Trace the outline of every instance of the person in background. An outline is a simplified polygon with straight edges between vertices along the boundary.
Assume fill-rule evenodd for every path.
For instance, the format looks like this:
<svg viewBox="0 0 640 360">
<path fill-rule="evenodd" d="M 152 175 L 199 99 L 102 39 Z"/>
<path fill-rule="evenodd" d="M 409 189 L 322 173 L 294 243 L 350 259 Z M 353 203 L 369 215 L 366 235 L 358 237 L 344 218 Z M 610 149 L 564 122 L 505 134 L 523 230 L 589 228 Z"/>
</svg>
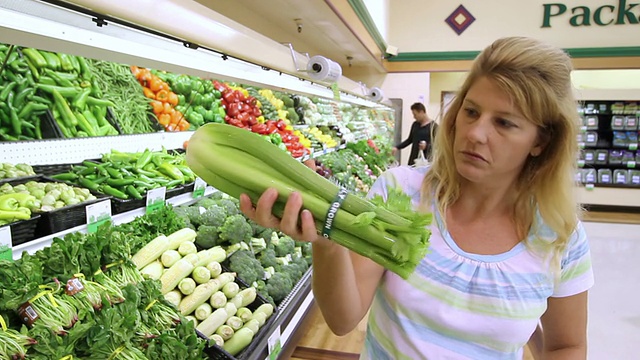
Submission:
<svg viewBox="0 0 640 360">
<path fill-rule="evenodd" d="M 391 149 L 394 156 L 398 150 L 401 150 L 410 145 L 411 145 L 411 150 L 408 162 L 408 166 L 412 166 L 419 155 L 419 151 L 423 151 L 424 157 L 429 160 L 431 159 L 432 145 L 432 136 L 437 128 L 437 124 L 428 117 L 425 106 L 421 103 L 415 103 L 410 107 L 415 121 L 412 125 L 408 138 Z"/>
<path fill-rule="evenodd" d="M 478 55 L 448 112 L 444 115 L 435 139 L 433 160 L 428 168 L 401 166 L 389 169 L 376 180 L 368 194 L 385 196 L 390 188 L 399 187 L 412 198 L 417 210 L 433 213 L 429 252 L 407 280 L 319 235 L 311 212 L 303 208 L 300 194 L 292 193 L 280 219 L 272 215 L 272 207 L 278 195 L 276 189 L 267 189 L 254 207 L 246 194 L 240 197 L 241 211 L 262 226 L 278 228 L 293 238 L 313 243 L 313 295 L 330 329 L 339 336 L 351 332 L 368 313 L 366 337 L 361 359 L 496 360 L 522 360 L 525 345 L 530 341 L 541 345 L 539 356 L 544 360 L 585 360 L 587 356 L 588 291 L 594 283 L 588 239 L 580 219 L 574 186 L 577 150 L 578 116 L 571 84 L 572 61 L 562 50 L 530 38 L 510 37 L 497 40 Z"/>
</svg>

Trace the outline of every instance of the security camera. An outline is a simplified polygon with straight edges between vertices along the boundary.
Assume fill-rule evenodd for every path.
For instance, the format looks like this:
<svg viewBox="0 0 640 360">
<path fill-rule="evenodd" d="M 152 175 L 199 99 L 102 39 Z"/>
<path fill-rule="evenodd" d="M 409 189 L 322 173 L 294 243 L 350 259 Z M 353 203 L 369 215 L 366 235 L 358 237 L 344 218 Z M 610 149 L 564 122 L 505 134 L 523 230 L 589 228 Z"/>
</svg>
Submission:
<svg viewBox="0 0 640 360">
<path fill-rule="evenodd" d="M 375 87 L 371 89 L 370 89 L 368 94 L 368 98 L 372 101 L 379 102 L 383 100 L 384 98 L 384 93 L 381 88 Z"/>
<path fill-rule="evenodd" d="M 299 19 L 294 19 L 294 20 L 296 24 L 298 33 L 301 33 L 302 31 L 303 26 L 302 21 L 302 20 L 298 18 Z"/>
<path fill-rule="evenodd" d="M 298 24 L 297 27 L 298 34 L 299 33 L 303 32 L 302 31 L 303 26 L 302 24 Z"/>
</svg>

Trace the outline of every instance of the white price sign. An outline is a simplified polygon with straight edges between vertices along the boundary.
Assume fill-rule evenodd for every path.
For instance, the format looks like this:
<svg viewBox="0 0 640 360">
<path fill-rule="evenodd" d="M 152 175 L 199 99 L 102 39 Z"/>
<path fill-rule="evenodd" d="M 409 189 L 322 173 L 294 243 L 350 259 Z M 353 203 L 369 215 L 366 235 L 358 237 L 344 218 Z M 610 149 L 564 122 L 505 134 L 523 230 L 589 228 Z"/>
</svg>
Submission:
<svg viewBox="0 0 640 360">
<path fill-rule="evenodd" d="M 269 360 L 276 360 L 282 349 L 281 338 L 281 331 L 279 325 L 268 338 L 268 344 Z"/>
<path fill-rule="evenodd" d="M 147 192 L 146 209 L 146 213 L 152 212 L 161 208 L 165 206 L 166 187 L 160 187 L 155 189 L 150 190 Z"/>
<path fill-rule="evenodd" d="M 96 232 L 98 227 L 106 222 L 111 220 L 112 213 L 111 212 L 111 204 L 110 200 L 105 200 L 100 202 L 99 202 L 86 206 L 87 231 L 90 233 Z"/>
</svg>

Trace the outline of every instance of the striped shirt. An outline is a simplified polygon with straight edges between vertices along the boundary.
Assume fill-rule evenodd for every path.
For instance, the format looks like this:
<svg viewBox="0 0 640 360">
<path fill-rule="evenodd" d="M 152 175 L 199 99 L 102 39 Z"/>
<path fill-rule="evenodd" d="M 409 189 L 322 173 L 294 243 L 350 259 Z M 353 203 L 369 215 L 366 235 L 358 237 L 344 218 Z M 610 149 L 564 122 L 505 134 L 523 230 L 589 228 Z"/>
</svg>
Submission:
<svg viewBox="0 0 640 360">
<path fill-rule="evenodd" d="M 430 251 L 407 281 L 386 270 L 376 292 L 370 311 L 364 349 L 360 359 L 384 360 L 389 359 L 411 360 L 424 359 L 434 360 L 483 359 L 523 359 L 523 349 L 546 309 L 548 297 L 565 297 L 587 291 L 594 283 L 588 243 L 583 226 L 579 223 L 563 256 L 560 279 L 556 280 L 550 270 L 548 263 L 528 250 L 522 241 L 506 253 L 494 255 L 480 255 L 465 252 L 457 246 L 444 226 L 440 215 L 436 212 L 431 226 Z M 398 167 L 390 170 L 376 181 L 368 195 L 380 194 L 386 196 L 387 186 L 399 186 L 412 198 L 415 206 L 420 202 L 420 187 L 427 168 Z M 526 241 L 553 241 L 554 232 L 539 221 L 534 223 Z"/>
</svg>

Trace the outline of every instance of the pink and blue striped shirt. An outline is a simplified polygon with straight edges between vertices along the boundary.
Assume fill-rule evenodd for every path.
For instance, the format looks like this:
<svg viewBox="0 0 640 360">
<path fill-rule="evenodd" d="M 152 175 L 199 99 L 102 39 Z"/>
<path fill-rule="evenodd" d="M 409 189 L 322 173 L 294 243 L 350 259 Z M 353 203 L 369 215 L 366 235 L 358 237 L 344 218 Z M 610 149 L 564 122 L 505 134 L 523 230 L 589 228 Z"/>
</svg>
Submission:
<svg viewBox="0 0 640 360">
<path fill-rule="evenodd" d="M 409 279 L 405 280 L 391 272 L 386 271 L 375 295 L 369 316 L 364 348 L 360 359 L 384 360 L 388 359 L 411 360 L 425 359 L 434 360 L 489 359 L 522 360 L 523 349 L 546 309 L 548 298 L 570 296 L 588 290 L 594 283 L 588 243 L 583 226 L 579 223 L 564 254 L 560 279 L 554 278 L 548 263 L 528 250 L 523 241 L 506 253 L 495 255 L 479 255 L 465 252 L 457 246 L 444 226 L 440 215 L 435 213 L 430 242 L 430 251 Z M 399 186 L 412 197 L 415 205 L 419 204 L 421 183 L 427 168 L 398 167 L 390 170 L 376 181 L 368 195 L 379 194 L 386 195 L 387 186 Z M 554 233 L 538 216 L 526 241 L 553 241 Z"/>
</svg>

